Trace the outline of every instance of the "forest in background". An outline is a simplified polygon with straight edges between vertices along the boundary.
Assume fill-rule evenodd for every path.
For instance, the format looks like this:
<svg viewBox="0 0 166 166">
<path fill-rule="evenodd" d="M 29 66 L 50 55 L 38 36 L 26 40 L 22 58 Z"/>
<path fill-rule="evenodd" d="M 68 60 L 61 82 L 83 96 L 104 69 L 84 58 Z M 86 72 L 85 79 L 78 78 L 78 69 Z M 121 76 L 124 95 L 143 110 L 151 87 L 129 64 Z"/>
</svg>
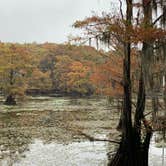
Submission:
<svg viewBox="0 0 166 166">
<path fill-rule="evenodd" d="M 54 95 L 58 94 L 65 95 L 79 96 L 102 95 L 117 97 L 122 96 L 123 91 L 122 74 L 123 65 L 122 48 L 117 46 L 115 50 L 110 51 L 98 50 L 90 46 L 86 46 L 66 44 L 45 43 L 41 44 L 34 43 L 30 44 L 6 43 L 0 42 L 0 86 L 1 92 L 6 98 L 6 102 L 9 104 L 16 104 L 15 99 L 23 99 L 25 94 L 34 95 L 50 94 Z M 132 48 L 132 73 L 133 91 L 137 90 L 138 84 L 139 66 L 138 64 L 139 50 Z M 154 63 L 155 67 L 154 74 L 158 74 L 157 80 L 159 93 L 162 86 L 162 72 L 164 67 L 161 60 Z"/>
<path fill-rule="evenodd" d="M 122 77 L 122 60 L 121 56 L 116 56 L 117 52 L 105 52 L 102 50 L 99 51 L 92 47 L 88 46 L 79 46 L 68 44 L 59 44 L 49 43 L 39 44 L 35 43 L 29 44 L 7 43 L 0 43 L 0 86 L 1 92 L 6 98 L 6 102 L 9 104 L 16 104 L 15 99 L 23 99 L 24 94 L 29 94 L 33 95 L 37 94 L 41 95 L 42 94 L 57 93 L 61 94 L 78 96 L 99 95 L 121 95 L 122 91 L 121 81 Z"/>
</svg>

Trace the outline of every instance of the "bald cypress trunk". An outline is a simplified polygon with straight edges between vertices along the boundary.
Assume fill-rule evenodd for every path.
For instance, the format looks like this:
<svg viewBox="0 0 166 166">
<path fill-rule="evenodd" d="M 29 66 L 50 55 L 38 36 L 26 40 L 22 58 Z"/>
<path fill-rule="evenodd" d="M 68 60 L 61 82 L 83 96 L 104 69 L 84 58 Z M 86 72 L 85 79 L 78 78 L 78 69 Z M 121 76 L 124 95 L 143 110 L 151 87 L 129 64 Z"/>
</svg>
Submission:
<svg viewBox="0 0 166 166">
<path fill-rule="evenodd" d="M 134 157 L 133 152 L 133 138 L 132 140 L 133 134 L 132 128 L 131 111 L 131 87 L 130 68 L 131 62 L 130 58 L 131 54 L 131 49 L 130 36 L 126 36 L 127 40 L 128 41 L 124 43 L 124 48 L 123 75 L 123 83 L 124 95 L 123 108 L 121 120 L 122 126 L 122 139 L 118 150 L 115 156 L 109 165 L 112 166 L 123 166 L 121 165 L 128 166 L 133 166 L 134 163 L 133 158 Z M 127 28 L 131 25 L 132 13 L 132 0 L 126 0 L 127 5 L 127 9 L 126 14 L 127 12 L 126 21 L 126 31 L 127 33 Z"/>
<path fill-rule="evenodd" d="M 130 74 L 131 70 L 130 71 L 131 59 L 130 61 L 131 53 L 131 49 L 130 36 L 127 36 L 127 42 L 124 43 L 124 66 L 123 71 L 124 71 L 123 75 L 124 81 L 123 80 L 124 96 L 123 106 L 122 119 L 121 117 L 122 123 L 122 137 L 119 148 L 118 149 L 116 154 L 108 165 L 111 166 L 148 166 L 148 153 L 150 141 L 150 139 L 152 135 L 152 130 L 151 128 L 146 121 L 146 120 L 143 114 L 144 113 L 145 105 L 145 87 L 142 67 L 141 65 L 141 70 L 139 82 L 139 86 L 138 93 L 136 109 L 134 119 L 134 124 L 132 124 L 132 116 L 131 114 L 132 110 L 131 103 L 132 105 L 131 96 L 131 78 Z M 127 28 L 131 25 L 132 13 L 132 0 L 126 0 L 127 5 L 126 18 L 126 31 L 127 33 Z M 141 140 L 141 121 L 142 121 L 146 130 L 145 140 Z"/>
<path fill-rule="evenodd" d="M 116 154 L 109 164 L 107 165 L 112 166 L 148 166 L 148 156 L 150 140 L 152 135 L 152 130 L 148 123 L 147 122 L 143 114 L 145 109 L 145 86 L 143 77 L 143 73 L 141 71 L 139 83 L 139 87 L 137 101 L 135 114 L 134 119 L 134 124 L 130 126 L 128 124 L 127 127 L 132 127 L 129 129 L 131 130 L 126 130 L 126 128 L 124 125 L 123 128 L 122 135 L 122 139 L 119 147 Z M 141 139 L 141 121 L 143 122 L 146 132 L 144 140 Z M 122 120 L 125 120 L 123 119 L 127 117 L 125 116 L 124 116 Z M 129 134 L 129 138 L 127 137 L 127 133 Z"/>
</svg>

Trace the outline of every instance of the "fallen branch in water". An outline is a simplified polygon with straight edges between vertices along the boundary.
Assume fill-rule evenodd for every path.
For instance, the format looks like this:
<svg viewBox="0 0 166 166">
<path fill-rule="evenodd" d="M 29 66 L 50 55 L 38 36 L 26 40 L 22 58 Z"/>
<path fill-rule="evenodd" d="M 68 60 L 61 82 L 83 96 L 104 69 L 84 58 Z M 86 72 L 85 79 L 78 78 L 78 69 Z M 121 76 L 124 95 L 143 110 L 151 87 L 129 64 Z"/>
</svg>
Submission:
<svg viewBox="0 0 166 166">
<path fill-rule="evenodd" d="M 89 141 L 100 141 L 109 142 L 113 143 L 120 144 L 120 142 L 114 140 L 104 139 L 95 138 L 85 133 L 81 132 L 82 135 L 89 139 Z"/>
<path fill-rule="evenodd" d="M 104 139 L 94 138 L 94 137 L 89 135 L 86 133 L 85 133 L 78 129 L 75 129 L 70 126 L 70 130 L 77 132 L 77 133 L 82 135 L 86 137 L 89 141 L 100 141 L 109 142 L 113 143 L 120 144 L 120 142 L 113 140 L 108 139 Z"/>
</svg>

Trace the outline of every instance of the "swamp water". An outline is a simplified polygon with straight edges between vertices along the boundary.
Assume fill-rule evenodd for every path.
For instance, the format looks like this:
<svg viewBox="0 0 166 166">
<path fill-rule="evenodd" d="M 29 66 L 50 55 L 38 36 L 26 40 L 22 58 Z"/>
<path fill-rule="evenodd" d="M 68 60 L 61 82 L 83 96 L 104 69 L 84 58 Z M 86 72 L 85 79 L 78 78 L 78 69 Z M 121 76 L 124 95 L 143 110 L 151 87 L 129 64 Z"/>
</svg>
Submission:
<svg viewBox="0 0 166 166">
<path fill-rule="evenodd" d="M 97 99 L 93 98 L 85 99 L 78 99 L 63 97 L 29 97 L 26 101 L 16 106 L 10 106 L 0 105 L 0 166 L 106 166 L 108 161 L 108 152 L 114 152 L 115 146 L 117 145 L 106 142 L 90 142 L 83 133 L 85 133 L 96 138 L 117 139 L 119 134 L 115 129 L 117 125 L 119 114 L 114 108 L 110 106 L 106 99 Z M 162 156 L 163 152 L 162 148 L 155 147 L 155 140 L 153 136 L 150 148 L 150 166 L 162 166 Z"/>
</svg>

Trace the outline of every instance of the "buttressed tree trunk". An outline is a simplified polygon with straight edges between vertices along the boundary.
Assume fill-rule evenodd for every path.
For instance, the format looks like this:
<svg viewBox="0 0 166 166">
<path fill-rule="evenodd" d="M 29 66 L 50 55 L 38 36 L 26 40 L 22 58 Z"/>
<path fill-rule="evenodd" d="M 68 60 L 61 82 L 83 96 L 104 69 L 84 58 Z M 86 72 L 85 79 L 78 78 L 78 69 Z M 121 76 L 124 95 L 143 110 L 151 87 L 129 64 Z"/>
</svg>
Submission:
<svg viewBox="0 0 166 166">
<path fill-rule="evenodd" d="M 148 166 L 148 153 L 150 141 L 150 139 L 152 135 L 152 129 L 149 125 L 144 116 L 145 104 L 145 87 L 143 75 L 143 72 L 140 73 L 139 87 L 137 101 L 135 114 L 134 119 L 134 123 L 135 124 L 131 125 L 131 130 L 127 132 L 131 132 L 129 133 L 130 139 L 127 137 L 126 136 L 126 131 L 125 127 L 123 125 L 122 139 L 119 147 L 116 154 L 112 160 L 109 165 L 112 166 Z M 143 122 L 146 132 L 145 136 L 143 140 L 141 138 L 141 121 Z M 125 115 L 122 120 L 124 121 Z"/>
</svg>

